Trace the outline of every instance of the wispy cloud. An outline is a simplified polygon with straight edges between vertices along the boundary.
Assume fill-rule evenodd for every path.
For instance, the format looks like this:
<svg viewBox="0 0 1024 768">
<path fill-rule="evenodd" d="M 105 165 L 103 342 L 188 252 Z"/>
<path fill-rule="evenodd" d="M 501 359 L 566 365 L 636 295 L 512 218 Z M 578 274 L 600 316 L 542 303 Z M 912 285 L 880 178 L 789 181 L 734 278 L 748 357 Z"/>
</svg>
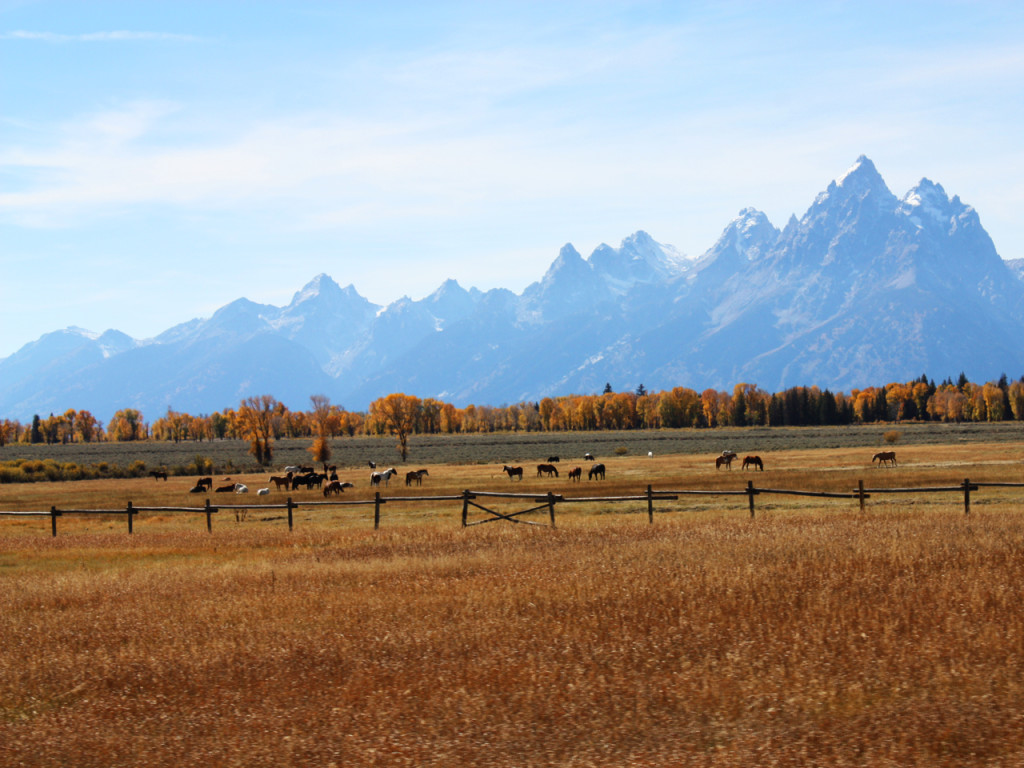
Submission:
<svg viewBox="0 0 1024 768">
<path fill-rule="evenodd" d="M 49 32 L 40 32 L 21 30 L 16 30 L 0 34 L 0 39 L 35 41 L 55 44 L 81 42 L 163 41 L 190 42 L 202 42 L 204 38 L 186 34 L 142 31 L 119 30 L 74 34 L 68 34 Z"/>
</svg>

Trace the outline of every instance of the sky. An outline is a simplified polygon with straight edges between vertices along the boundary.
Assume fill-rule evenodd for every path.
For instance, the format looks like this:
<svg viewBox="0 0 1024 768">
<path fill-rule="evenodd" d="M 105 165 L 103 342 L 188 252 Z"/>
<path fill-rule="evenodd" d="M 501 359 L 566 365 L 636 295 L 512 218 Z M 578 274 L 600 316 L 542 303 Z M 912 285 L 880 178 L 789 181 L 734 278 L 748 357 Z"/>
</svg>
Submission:
<svg viewBox="0 0 1024 768">
<path fill-rule="evenodd" d="M 1024 3 L 992 1 L 649 2 L 638 0 L 571 2 L 235 2 L 231 0 L 0 2 L 0 359 L 48 332 L 74 325 L 98 332 L 113 328 L 142 340 L 241 298 L 281 306 L 320 272 L 383 306 L 403 296 L 422 299 L 451 277 L 465 287 L 522 289 L 541 277 L 566 242 L 586 256 L 602 242 L 614 246 L 639 229 L 695 259 L 708 249 L 742 208 L 755 207 L 780 228 L 864 154 L 899 197 L 925 176 L 975 208 L 1002 258 L 1024 258 Z"/>
</svg>

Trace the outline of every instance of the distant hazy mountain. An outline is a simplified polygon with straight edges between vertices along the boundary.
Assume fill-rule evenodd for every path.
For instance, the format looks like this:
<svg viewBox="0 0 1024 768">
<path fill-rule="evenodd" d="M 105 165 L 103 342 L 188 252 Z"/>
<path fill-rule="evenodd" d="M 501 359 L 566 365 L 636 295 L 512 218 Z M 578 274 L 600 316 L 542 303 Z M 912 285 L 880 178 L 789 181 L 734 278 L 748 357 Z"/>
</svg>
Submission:
<svg viewBox="0 0 1024 768">
<path fill-rule="evenodd" d="M 236 406 L 246 395 L 271 394 L 295 410 L 308 408 L 310 394 L 324 394 L 348 408 L 360 409 L 379 396 L 398 391 L 456 403 L 499 404 L 562 394 L 600 391 L 607 381 L 616 389 L 688 387 L 723 389 L 745 381 L 770 391 L 811 384 L 839 390 L 917 378 L 923 373 L 939 379 L 964 372 L 977 381 L 1024 373 L 1024 262 L 1002 262 L 974 210 L 926 178 L 899 199 L 887 187 L 870 160 L 863 157 L 818 195 L 801 219 L 793 216 L 781 231 L 756 209 L 743 209 L 708 251 L 692 262 L 639 231 L 615 248 L 602 244 L 586 259 L 570 244 L 564 245 L 546 273 L 522 292 L 466 290 L 451 278 L 423 300 L 403 298 L 383 309 L 322 273 L 297 292 L 289 305 L 281 308 L 237 298 L 207 318 L 180 324 L 149 340 L 136 341 L 114 330 L 98 335 L 76 328 L 48 333 L 0 362 L 0 415 L 17 418 L 86 407 L 103 420 L 122 407 L 138 407 L 149 420 L 170 408 L 199 414 Z"/>
</svg>

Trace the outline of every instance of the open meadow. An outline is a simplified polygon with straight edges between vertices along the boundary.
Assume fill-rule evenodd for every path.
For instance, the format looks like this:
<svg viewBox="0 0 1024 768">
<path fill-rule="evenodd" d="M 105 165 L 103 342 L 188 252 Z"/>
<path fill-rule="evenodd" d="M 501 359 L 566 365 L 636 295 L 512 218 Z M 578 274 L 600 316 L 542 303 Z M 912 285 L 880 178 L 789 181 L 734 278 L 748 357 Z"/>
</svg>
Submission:
<svg viewBox="0 0 1024 768">
<path fill-rule="evenodd" d="M 1024 487 L 986 487 L 985 483 L 1024 483 L 1024 441 L 1000 432 L 962 440 L 899 442 L 897 468 L 872 465 L 880 437 L 858 444 L 756 443 L 766 471 L 715 470 L 713 453 L 634 448 L 616 454 L 613 441 L 599 452 L 608 479 L 587 481 L 588 462 L 562 457 L 559 479 L 536 477 L 537 453 L 519 452 L 525 479 L 513 483 L 497 462 L 433 461 L 415 453 L 382 493 L 380 529 L 373 530 L 373 504 L 324 506 L 317 490 L 251 492 L 269 485 L 267 472 L 232 473 L 251 494 L 189 494 L 194 476 L 0 485 L 0 509 L 167 507 L 225 503 L 248 506 L 216 513 L 209 533 L 203 515 L 192 512 L 142 512 L 128 535 L 125 516 L 62 515 L 54 538 L 47 517 L 0 517 L 0 765 L 21 766 L 785 766 L 1024 766 Z M 692 495 L 656 500 L 653 525 L 644 500 L 559 503 L 553 529 L 545 507 L 518 518 L 541 525 L 515 525 L 472 507 L 469 520 L 494 522 L 462 528 L 462 501 L 401 501 L 401 496 L 457 495 L 464 490 L 563 494 L 566 498 L 630 496 L 653 489 L 740 491 L 752 480 L 757 487 L 850 493 L 862 480 L 868 489 L 954 487 L 967 478 L 980 485 L 965 516 L 963 492 L 872 494 L 861 512 L 857 499 L 760 494 L 752 519 L 744 496 Z M 353 458 L 341 477 L 356 484 L 338 500 L 373 502 L 368 470 Z M 534 506 L 531 501 L 489 497 L 478 502 L 505 515 Z M 405 487 L 405 469 L 428 468 L 422 487 Z M 288 497 L 298 504 L 290 532 L 281 505 Z M 576 464 L 584 469 L 579 484 L 564 476 Z M 743 459 L 745 433 L 729 438 Z"/>
</svg>

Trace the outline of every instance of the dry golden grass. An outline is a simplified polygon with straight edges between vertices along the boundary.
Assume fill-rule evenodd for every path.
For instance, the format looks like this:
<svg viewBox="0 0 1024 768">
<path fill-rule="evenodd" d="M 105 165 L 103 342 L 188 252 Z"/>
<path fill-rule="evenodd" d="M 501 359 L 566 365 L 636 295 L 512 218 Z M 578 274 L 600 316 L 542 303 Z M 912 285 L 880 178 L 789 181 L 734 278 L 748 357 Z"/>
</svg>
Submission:
<svg viewBox="0 0 1024 768">
<path fill-rule="evenodd" d="M 121 518 L 63 518 L 55 540 L 46 521 L 0 519 L 0 765 L 49 766 L 690 766 L 1024 766 L 1024 520 L 1019 513 L 1022 490 L 983 489 L 966 518 L 958 494 L 873 497 L 862 515 L 855 501 L 758 496 L 757 519 L 749 520 L 744 497 L 689 497 L 659 504 L 655 525 L 648 525 L 644 503 L 562 505 L 556 530 L 497 522 L 462 530 L 460 502 L 385 504 L 381 531 L 372 531 L 372 507 L 300 507 L 294 531 L 256 509 L 243 524 L 221 516 L 209 535 L 200 517 L 143 514 L 130 538 Z M 875 488 L 1018 480 L 1024 447 L 930 447 L 920 455 L 898 448 L 901 466 L 893 471 L 869 467 L 871 450 L 766 454 L 765 473 L 716 472 L 706 457 L 614 458 L 605 483 L 523 480 L 522 491 L 631 494 L 645 487 L 739 489 L 751 478 L 759 486 L 852 490 L 858 478 Z M 84 483 L 2 489 L 4 507 L 193 504 L 184 481 L 147 479 L 91 488 Z M 519 488 L 493 467 L 440 466 L 414 494 Z M 373 497 L 364 480 L 354 497 Z M 254 489 L 261 478 L 240 478 Z"/>
</svg>

